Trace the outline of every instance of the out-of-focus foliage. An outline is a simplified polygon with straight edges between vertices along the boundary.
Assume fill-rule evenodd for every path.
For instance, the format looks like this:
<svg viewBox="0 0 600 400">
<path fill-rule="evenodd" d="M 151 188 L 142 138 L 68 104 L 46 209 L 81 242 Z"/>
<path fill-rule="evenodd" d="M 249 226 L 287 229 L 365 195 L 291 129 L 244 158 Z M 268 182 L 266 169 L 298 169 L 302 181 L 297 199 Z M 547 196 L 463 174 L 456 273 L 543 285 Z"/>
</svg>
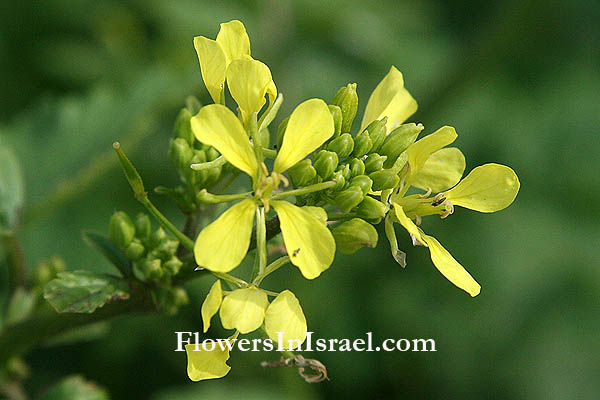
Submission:
<svg viewBox="0 0 600 400">
<path fill-rule="evenodd" d="M 332 268 L 308 286 L 288 268 L 276 274 L 301 300 L 311 331 L 323 338 L 357 338 L 372 330 L 375 339 L 431 337 L 437 341 L 437 353 L 312 353 L 329 368 L 331 382 L 307 386 L 292 369 L 264 370 L 256 367 L 261 360 L 278 358 L 276 353 L 238 354 L 227 380 L 192 384 L 185 374 L 185 353 L 175 353 L 175 331 L 201 331 L 200 306 L 210 282 L 201 279 L 189 284 L 191 301 L 176 317 L 154 316 L 121 318 L 112 323 L 110 332 L 97 341 L 38 349 L 26 358 L 34 375 L 25 383 L 28 390 L 40 395 L 64 375 L 76 372 L 106 388 L 113 398 L 234 397 L 238 393 L 259 398 L 400 397 L 406 398 L 515 397 L 538 399 L 599 398 L 598 299 L 600 295 L 599 161 L 600 5 L 587 0 L 551 3 L 536 0 L 475 3 L 457 0 L 442 2 L 274 0 L 219 2 L 181 0 L 75 1 L 13 2 L 0 14 L 0 72 L 3 79 L 0 113 L 2 142 L 15 150 L 25 177 L 26 193 L 22 239 L 30 267 L 54 254 L 62 254 L 71 270 L 84 268 L 110 273 L 112 267 L 82 242 L 80 231 L 85 228 L 106 232 L 108 217 L 118 208 L 134 213 L 140 210 L 118 169 L 110 144 L 117 139 L 133 150 L 129 152 L 149 188 L 175 180 L 167 155 L 172 124 L 188 93 L 208 102 L 192 43 L 193 35 L 215 36 L 220 21 L 243 19 L 253 39 L 253 52 L 270 66 L 278 89 L 285 94 L 283 116 L 305 98 L 320 97 L 331 100 L 339 87 L 358 81 L 359 115 L 372 89 L 393 64 L 403 72 L 407 87 L 420 104 L 414 120 L 425 124 L 428 133 L 445 124 L 457 127 L 459 145 L 467 157 L 467 171 L 489 160 L 512 166 L 522 180 L 518 201 L 502 213 L 481 216 L 467 210 L 441 224 L 429 219 L 423 229 L 430 228 L 482 285 L 481 296 L 471 300 L 439 276 L 423 251 L 414 251 L 408 237 L 399 234 L 400 248 L 407 252 L 407 269 L 400 269 L 386 247 L 363 249 L 351 256 L 338 255 Z M 166 213 L 175 215 L 173 203 L 153 195 Z"/>
</svg>

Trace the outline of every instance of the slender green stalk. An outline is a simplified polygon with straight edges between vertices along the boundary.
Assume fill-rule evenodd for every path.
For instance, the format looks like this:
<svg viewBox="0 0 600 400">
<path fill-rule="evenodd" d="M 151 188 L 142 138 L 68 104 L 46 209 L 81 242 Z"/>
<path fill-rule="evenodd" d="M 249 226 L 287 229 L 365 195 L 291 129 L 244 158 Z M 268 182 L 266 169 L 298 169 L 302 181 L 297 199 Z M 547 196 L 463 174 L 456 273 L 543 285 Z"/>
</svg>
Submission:
<svg viewBox="0 0 600 400">
<path fill-rule="evenodd" d="M 253 143 L 253 147 L 255 155 L 259 165 L 263 162 L 264 158 L 262 150 L 261 141 L 259 135 L 258 127 L 257 122 L 257 113 L 253 113 L 250 118 L 248 125 L 248 131 Z M 260 175 L 260 168 L 259 173 Z"/>
<path fill-rule="evenodd" d="M 267 252 L 266 243 L 267 245 L 266 234 L 265 209 L 257 204 L 256 207 L 256 241 L 257 239 L 256 258 L 257 262 L 256 275 L 253 276 L 254 280 L 258 276 L 263 275 L 266 267 L 267 259 Z"/>
<path fill-rule="evenodd" d="M 335 180 L 329 181 L 316 184 L 296 189 L 275 194 L 270 198 L 275 199 L 279 199 L 294 196 L 302 195 L 323 190 L 330 188 L 336 185 L 338 183 Z"/>
<path fill-rule="evenodd" d="M 161 213 L 151 202 L 147 196 L 138 199 L 151 214 L 152 214 L 162 227 L 172 233 L 187 250 L 193 251 L 194 246 L 194 242 L 182 232 Z"/>
<path fill-rule="evenodd" d="M 197 196 L 197 200 L 201 202 L 208 203 L 219 203 L 228 202 L 247 198 L 251 198 L 252 192 L 248 192 L 236 194 L 222 195 L 217 195 L 209 193 L 206 189 L 202 189 Z"/>
<path fill-rule="evenodd" d="M 266 277 L 278 269 L 286 265 L 290 261 L 289 256 L 283 256 L 273 262 L 266 267 L 264 271 L 255 278 L 252 283 L 258 287 Z"/>
<path fill-rule="evenodd" d="M 247 287 L 249 283 L 241 279 L 225 273 L 215 272 L 211 271 L 214 276 L 220 279 L 224 280 L 233 284 L 239 287 Z"/>
<path fill-rule="evenodd" d="M 189 166 L 194 170 L 198 171 L 205 170 L 215 168 L 225 165 L 228 161 L 222 156 L 220 156 L 215 159 L 209 162 L 192 164 Z"/>
</svg>

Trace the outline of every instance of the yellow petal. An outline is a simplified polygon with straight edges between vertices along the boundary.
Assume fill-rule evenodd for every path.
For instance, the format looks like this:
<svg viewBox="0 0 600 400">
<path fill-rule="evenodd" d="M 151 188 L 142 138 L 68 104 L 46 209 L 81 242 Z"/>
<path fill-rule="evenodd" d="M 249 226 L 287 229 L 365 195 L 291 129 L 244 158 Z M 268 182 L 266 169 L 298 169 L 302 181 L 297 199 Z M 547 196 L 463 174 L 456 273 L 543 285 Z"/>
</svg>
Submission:
<svg viewBox="0 0 600 400">
<path fill-rule="evenodd" d="M 477 296 L 480 292 L 481 287 L 473 278 L 452 256 L 435 238 L 427 235 L 422 235 L 428 245 L 432 261 L 438 270 L 452 283 L 469 294 L 473 297 Z"/>
<path fill-rule="evenodd" d="M 218 43 L 214 40 L 202 36 L 194 37 L 194 45 L 200 64 L 202 76 L 206 87 L 214 102 L 219 104 L 224 87 L 224 83 L 226 75 L 227 65 L 225 54 Z"/>
<path fill-rule="evenodd" d="M 407 217 L 404 211 L 402 206 L 401 206 L 394 202 L 394 208 L 395 214 L 398 220 L 402 226 L 422 244 L 426 246 L 426 242 L 423 237 L 424 235 L 414 223 L 411 219 Z"/>
<path fill-rule="evenodd" d="M 196 262 L 199 266 L 217 272 L 229 272 L 240 264 L 248 251 L 253 225 L 253 220 L 255 212 L 255 203 L 251 200 L 244 200 L 229 208 L 216 220 L 204 228 L 197 237 L 194 248 L 194 254 Z"/>
<path fill-rule="evenodd" d="M 262 324 L 264 320 L 266 310 L 269 305 L 267 295 L 265 292 L 255 287 L 247 287 L 249 288 L 236 289 L 224 298 L 220 310 L 220 317 L 222 324 L 225 329 L 236 329 L 243 334 L 251 332 L 259 328 Z"/>
<path fill-rule="evenodd" d="M 402 73 L 392 66 L 389 72 L 377 86 L 369 98 L 361 125 L 360 132 L 369 124 L 386 116 L 389 118 L 386 124 L 387 131 L 390 131 L 407 120 L 417 109 L 417 103 L 407 90 L 404 87 L 404 83 Z"/>
<path fill-rule="evenodd" d="M 515 199 L 520 187 L 520 183 L 516 174 L 512 169 L 506 166 L 494 163 L 490 163 L 477 167 L 470 172 L 458 185 L 446 192 L 446 197 L 452 204 L 463 207 L 482 212 L 493 212 L 501 210 L 509 206 Z"/>
<path fill-rule="evenodd" d="M 201 308 L 201 312 L 203 323 L 203 332 L 206 333 L 210 327 L 210 323 L 211 319 L 217 312 L 221 304 L 222 298 L 222 292 L 221 283 L 218 279 L 212 286 L 203 303 Z"/>
<path fill-rule="evenodd" d="M 413 144 L 407 149 L 408 161 L 410 168 L 410 174 L 414 177 L 424 165 L 431 155 L 446 146 L 452 143 L 458 136 L 454 128 L 449 126 L 444 126 L 433 133 L 424 137 Z"/>
<path fill-rule="evenodd" d="M 309 279 L 313 279 L 319 276 L 324 270 L 328 269 L 333 261 L 335 253 L 335 241 L 329 229 L 325 226 L 310 212 L 285 201 L 270 201 L 279 218 L 281 230 L 284 242 L 292 263 L 298 267 L 305 278 Z"/>
<path fill-rule="evenodd" d="M 277 88 L 273 80 L 272 79 L 267 88 L 267 94 L 269 98 L 269 107 L 271 107 L 274 103 L 277 96 Z"/>
<path fill-rule="evenodd" d="M 315 217 L 324 225 L 328 224 L 327 223 L 328 218 L 327 213 L 322 207 L 312 206 L 303 206 L 302 209 L 309 212 L 310 213 Z"/>
<path fill-rule="evenodd" d="M 333 118 L 326 103 L 320 99 L 309 99 L 297 106 L 290 116 L 284 135 L 282 144 L 275 161 L 274 168 L 275 172 L 281 173 L 294 165 L 319 147 L 334 134 L 334 123 Z"/>
<path fill-rule="evenodd" d="M 233 61 L 242 58 L 245 56 L 250 56 L 251 52 L 250 47 L 250 40 L 243 23 L 238 20 L 233 20 L 229 22 L 220 24 L 220 30 L 215 41 L 221 46 L 223 53 L 225 54 L 227 66 Z"/>
<path fill-rule="evenodd" d="M 281 336 L 282 341 L 281 345 L 286 349 L 292 350 L 296 348 L 305 341 L 307 333 L 307 323 L 302 309 L 296 296 L 290 290 L 283 290 L 276 298 L 267 309 L 265 317 L 265 329 L 270 338 L 278 343 L 279 336 Z M 289 348 L 290 342 L 292 340 L 292 349 Z"/>
<path fill-rule="evenodd" d="M 252 177 L 256 176 L 258 166 L 255 155 L 250 143 L 248 136 L 240 122 L 234 114 L 225 106 L 218 104 L 212 104 L 201 108 L 199 112 L 191 120 L 191 125 L 193 133 L 200 142 L 214 147 L 222 154 L 225 159 L 239 169 L 245 172 Z"/>
<path fill-rule="evenodd" d="M 217 342 L 213 351 L 206 351 L 202 348 L 202 344 L 189 344 L 185 346 L 188 360 L 187 371 L 189 378 L 195 382 L 202 380 L 220 378 L 228 374 L 231 368 L 225 363 L 229 358 L 229 350 L 226 345 L 222 346 L 226 349 L 222 349 Z"/>
<path fill-rule="evenodd" d="M 260 111 L 266 102 L 265 97 L 267 90 L 271 85 L 272 77 L 270 70 L 265 64 L 259 61 L 251 59 L 239 59 L 232 62 L 227 69 L 227 83 L 232 96 L 240 108 L 243 120 L 247 121 L 252 113 Z"/>
<path fill-rule="evenodd" d="M 465 158 L 459 148 L 444 148 L 433 153 L 411 181 L 411 185 L 426 190 L 430 189 L 434 192 L 441 192 L 450 188 L 457 184 L 460 180 L 465 169 Z"/>
</svg>

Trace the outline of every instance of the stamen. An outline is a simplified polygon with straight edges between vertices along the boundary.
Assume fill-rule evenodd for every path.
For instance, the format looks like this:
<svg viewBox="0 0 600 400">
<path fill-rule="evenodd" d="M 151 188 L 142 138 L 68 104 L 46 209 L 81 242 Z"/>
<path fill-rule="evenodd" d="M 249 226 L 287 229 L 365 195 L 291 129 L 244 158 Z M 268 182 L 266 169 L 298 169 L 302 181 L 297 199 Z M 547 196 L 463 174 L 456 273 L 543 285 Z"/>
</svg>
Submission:
<svg viewBox="0 0 600 400">
<path fill-rule="evenodd" d="M 445 193 L 438 193 L 432 200 L 432 201 L 431 205 L 434 207 L 438 206 L 443 203 L 446 199 L 445 197 Z"/>
<path fill-rule="evenodd" d="M 263 173 L 265 177 L 269 175 L 267 167 L 265 163 L 263 161 L 261 164 L 261 168 Z"/>
<path fill-rule="evenodd" d="M 415 218 L 415 224 L 418 226 L 420 226 L 422 221 L 422 217 L 420 215 L 416 215 Z"/>
<path fill-rule="evenodd" d="M 430 187 L 428 187 L 428 189 L 426 193 L 421 194 L 417 195 L 421 198 L 426 198 L 430 196 L 432 192 L 432 188 Z"/>
<path fill-rule="evenodd" d="M 447 200 L 445 200 L 441 203 L 444 205 L 448 207 L 441 215 L 441 218 L 444 219 L 450 215 L 454 213 L 454 208 L 453 204 L 449 201 Z"/>
</svg>

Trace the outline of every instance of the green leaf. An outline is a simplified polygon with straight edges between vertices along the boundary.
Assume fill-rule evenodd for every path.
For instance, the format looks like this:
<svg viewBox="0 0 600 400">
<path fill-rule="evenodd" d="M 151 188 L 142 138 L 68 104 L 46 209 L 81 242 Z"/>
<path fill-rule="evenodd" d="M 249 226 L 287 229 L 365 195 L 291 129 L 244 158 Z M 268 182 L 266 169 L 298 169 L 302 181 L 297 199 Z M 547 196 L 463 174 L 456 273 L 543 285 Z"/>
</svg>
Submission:
<svg viewBox="0 0 600 400">
<path fill-rule="evenodd" d="M 47 284 L 44 289 L 44 298 L 60 313 L 68 312 L 77 313 L 92 313 L 98 308 L 111 301 L 129 299 L 128 286 L 125 281 L 113 276 L 105 274 L 101 274 L 83 270 L 69 272 L 62 272 L 58 274 L 58 278 L 54 279 Z"/>
<path fill-rule="evenodd" d="M 85 241 L 97 250 L 109 261 L 117 268 L 124 277 L 132 277 L 132 268 L 131 261 L 126 256 L 123 251 L 116 246 L 108 237 L 98 233 L 89 231 L 84 231 L 82 234 Z"/>
<path fill-rule="evenodd" d="M 6 319 L 5 321 L 7 325 L 15 324 L 27 318 L 32 312 L 36 302 L 36 296 L 31 292 L 27 291 L 21 287 L 18 287 L 14 293 L 8 305 L 6 315 Z"/>
<path fill-rule="evenodd" d="M 42 398 L 42 400 L 109 400 L 109 396 L 105 389 L 102 388 L 91 382 L 87 381 L 82 377 L 78 375 L 74 375 L 65 378 L 49 390 Z"/>
<path fill-rule="evenodd" d="M 23 203 L 24 192 L 23 175 L 17 158 L 12 150 L 0 143 L 0 231 L 5 230 L 14 230 L 18 219 L 18 215 Z"/>
</svg>

